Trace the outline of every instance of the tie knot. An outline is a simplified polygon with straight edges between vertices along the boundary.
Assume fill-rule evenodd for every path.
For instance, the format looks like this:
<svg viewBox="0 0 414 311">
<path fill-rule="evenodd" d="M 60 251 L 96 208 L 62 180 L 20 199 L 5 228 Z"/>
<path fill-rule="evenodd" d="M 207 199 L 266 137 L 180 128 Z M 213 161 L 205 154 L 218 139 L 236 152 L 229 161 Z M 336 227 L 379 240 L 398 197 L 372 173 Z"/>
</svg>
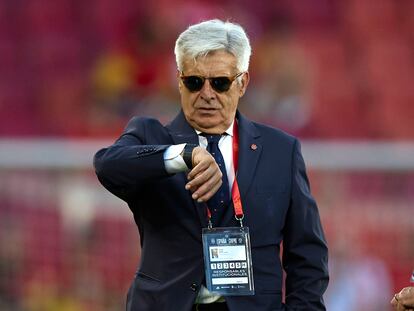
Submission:
<svg viewBox="0 0 414 311">
<path fill-rule="evenodd" d="M 222 135 L 220 134 L 209 134 L 203 133 L 202 136 L 206 137 L 208 144 L 214 143 L 212 144 L 218 144 L 219 141 Z"/>
</svg>

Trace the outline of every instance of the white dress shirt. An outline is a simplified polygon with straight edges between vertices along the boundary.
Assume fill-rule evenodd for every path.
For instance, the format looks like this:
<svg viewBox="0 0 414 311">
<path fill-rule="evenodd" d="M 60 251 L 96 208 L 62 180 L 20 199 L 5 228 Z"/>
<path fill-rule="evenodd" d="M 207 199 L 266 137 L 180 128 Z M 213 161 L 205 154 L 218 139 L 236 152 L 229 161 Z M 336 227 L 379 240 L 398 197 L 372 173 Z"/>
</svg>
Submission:
<svg viewBox="0 0 414 311">
<path fill-rule="evenodd" d="M 235 173 L 233 159 L 233 132 L 234 120 L 229 128 L 224 132 L 228 135 L 223 135 L 220 139 L 218 144 L 224 160 L 229 184 L 230 194 L 235 177 Z M 176 173 L 188 171 L 189 169 L 182 158 L 181 153 L 184 148 L 186 144 L 180 144 L 176 145 L 173 145 L 167 148 L 164 153 L 164 160 L 166 171 L 171 174 Z M 203 133 L 197 130 L 196 130 L 199 140 L 199 145 L 205 149 L 208 147 L 207 138 L 201 135 Z"/>
</svg>

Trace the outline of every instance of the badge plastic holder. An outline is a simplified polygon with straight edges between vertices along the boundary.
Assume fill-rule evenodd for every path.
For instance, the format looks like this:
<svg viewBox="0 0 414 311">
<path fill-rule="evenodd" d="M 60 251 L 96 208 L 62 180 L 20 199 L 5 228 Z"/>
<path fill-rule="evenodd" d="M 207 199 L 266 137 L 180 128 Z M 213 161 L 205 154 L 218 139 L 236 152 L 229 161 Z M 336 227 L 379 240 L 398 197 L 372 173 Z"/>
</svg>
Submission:
<svg viewBox="0 0 414 311">
<path fill-rule="evenodd" d="M 227 227 L 219 228 L 204 228 L 202 232 L 203 248 L 207 289 L 212 292 L 220 294 L 222 296 L 235 296 L 254 295 L 254 290 L 253 273 L 249 232 L 249 227 Z"/>
</svg>

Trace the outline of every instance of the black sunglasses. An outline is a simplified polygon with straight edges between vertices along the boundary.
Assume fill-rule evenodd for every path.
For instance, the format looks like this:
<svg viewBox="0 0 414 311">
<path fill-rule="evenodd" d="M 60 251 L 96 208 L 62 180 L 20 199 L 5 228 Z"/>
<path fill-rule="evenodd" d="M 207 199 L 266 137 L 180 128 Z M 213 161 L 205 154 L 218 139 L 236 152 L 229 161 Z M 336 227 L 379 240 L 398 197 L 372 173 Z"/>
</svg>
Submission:
<svg viewBox="0 0 414 311">
<path fill-rule="evenodd" d="M 182 72 L 181 78 L 183 83 L 187 89 L 191 92 L 197 92 L 201 90 L 205 82 L 205 80 L 209 80 L 211 86 L 215 91 L 220 93 L 225 92 L 229 90 L 234 80 L 241 76 L 245 72 L 241 72 L 232 77 L 224 77 L 226 76 L 218 77 L 210 77 L 194 76 L 196 75 L 190 76 L 184 76 Z"/>
</svg>

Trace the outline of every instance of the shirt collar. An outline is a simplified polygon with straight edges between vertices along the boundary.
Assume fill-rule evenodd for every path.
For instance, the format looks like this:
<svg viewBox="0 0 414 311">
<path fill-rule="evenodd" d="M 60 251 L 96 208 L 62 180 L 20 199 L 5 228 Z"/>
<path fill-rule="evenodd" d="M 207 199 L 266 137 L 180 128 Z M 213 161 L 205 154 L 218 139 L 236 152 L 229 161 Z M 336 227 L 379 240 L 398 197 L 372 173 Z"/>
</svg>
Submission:
<svg viewBox="0 0 414 311">
<path fill-rule="evenodd" d="M 234 119 L 231 124 L 227 130 L 224 132 L 228 135 L 232 137 L 233 137 L 233 131 L 234 123 Z M 203 134 L 202 133 L 202 132 L 196 129 L 195 132 L 196 130 L 197 135 Z"/>
</svg>

